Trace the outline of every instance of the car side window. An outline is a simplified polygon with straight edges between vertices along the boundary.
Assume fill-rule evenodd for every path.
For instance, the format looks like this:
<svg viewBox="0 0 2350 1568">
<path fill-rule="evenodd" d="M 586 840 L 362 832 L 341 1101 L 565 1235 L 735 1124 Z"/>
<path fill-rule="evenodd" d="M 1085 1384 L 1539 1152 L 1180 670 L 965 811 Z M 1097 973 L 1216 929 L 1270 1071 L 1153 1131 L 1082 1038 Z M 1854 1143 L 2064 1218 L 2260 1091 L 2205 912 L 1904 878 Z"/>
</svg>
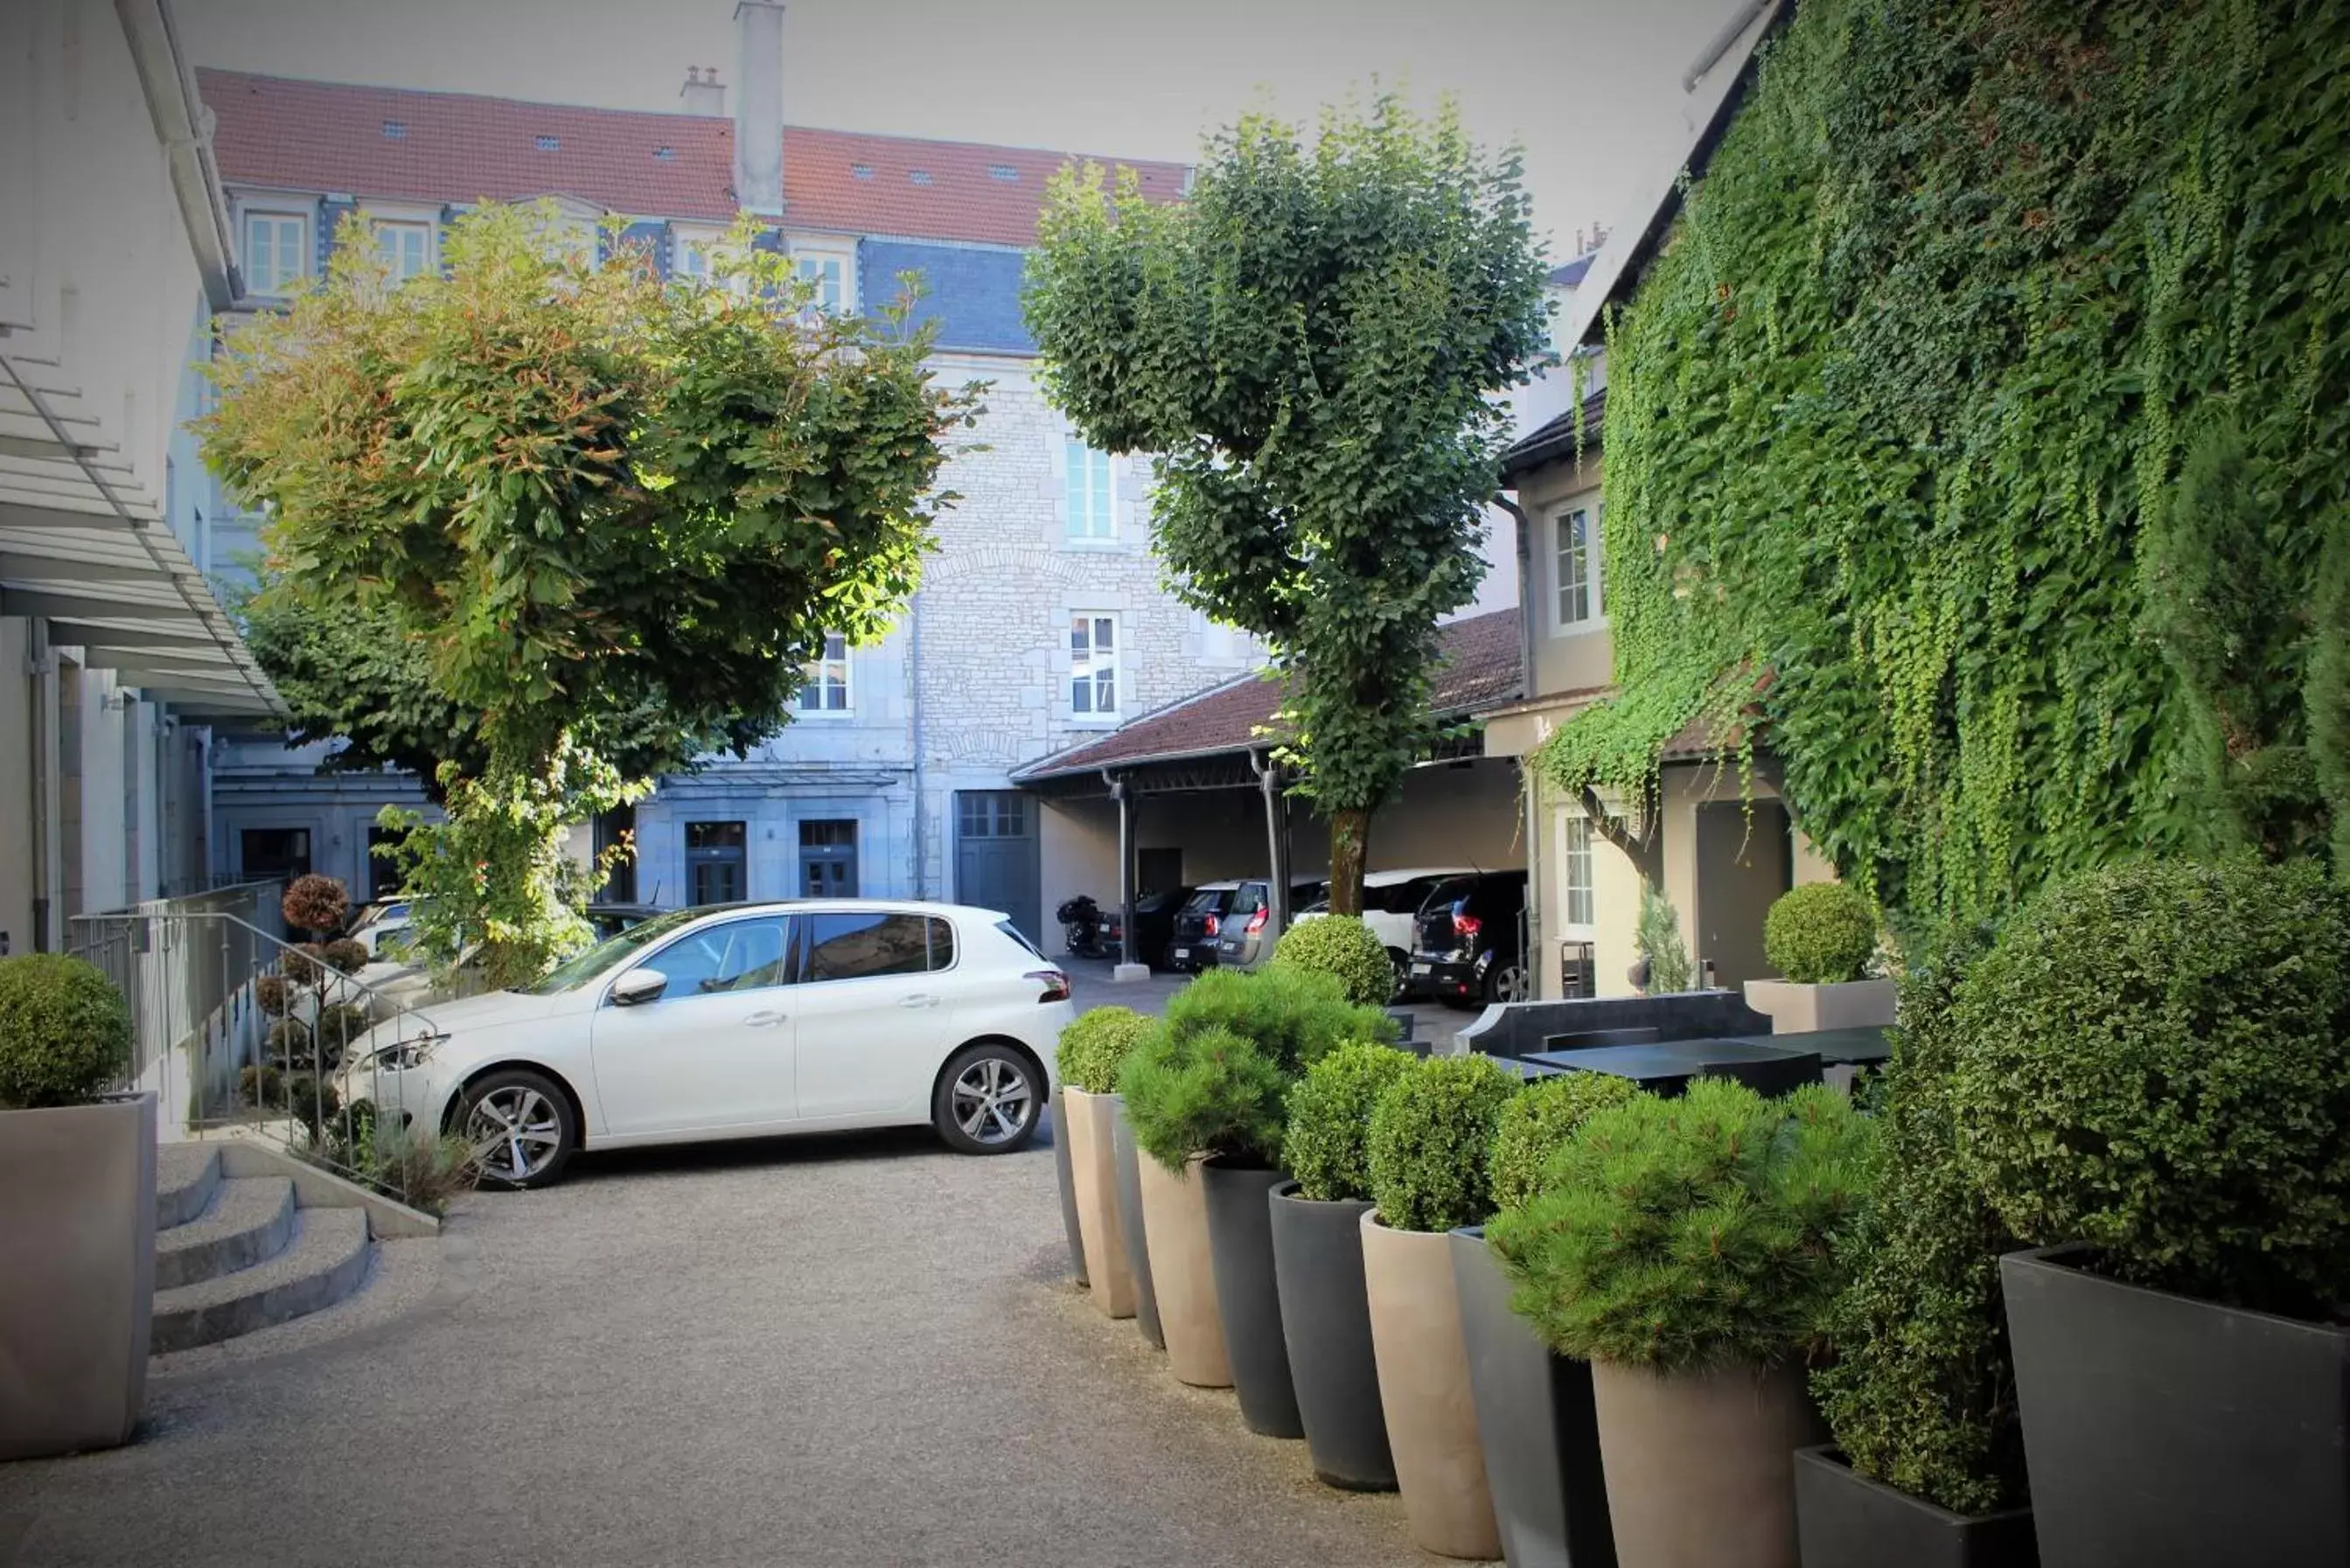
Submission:
<svg viewBox="0 0 2350 1568">
<path fill-rule="evenodd" d="M 921 974 L 932 967 L 931 926 L 940 923 L 920 915 L 879 911 L 847 911 L 806 915 L 809 929 L 806 978 L 811 981 L 838 981 L 879 976 Z M 947 961 L 952 961 L 950 935 Z"/>
<path fill-rule="evenodd" d="M 726 922 L 689 932 L 643 961 L 642 966 L 658 970 L 669 979 L 661 1001 L 717 992 L 749 991 L 789 982 L 790 932 L 787 917 L 771 916 Z"/>
</svg>

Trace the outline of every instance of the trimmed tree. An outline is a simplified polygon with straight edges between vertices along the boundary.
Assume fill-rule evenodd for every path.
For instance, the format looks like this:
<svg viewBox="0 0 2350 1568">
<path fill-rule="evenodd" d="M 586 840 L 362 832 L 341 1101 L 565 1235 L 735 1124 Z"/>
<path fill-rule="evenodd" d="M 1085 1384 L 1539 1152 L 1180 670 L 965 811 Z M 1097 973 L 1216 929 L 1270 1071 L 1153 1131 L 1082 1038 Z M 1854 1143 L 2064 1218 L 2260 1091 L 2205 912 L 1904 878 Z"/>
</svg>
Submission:
<svg viewBox="0 0 2350 1568">
<path fill-rule="evenodd" d="M 628 247 L 597 262 L 543 210 L 482 207 L 449 227 L 445 270 L 392 286 L 369 246 L 345 242 L 321 286 L 240 332 L 213 369 L 220 400 L 200 427 L 205 459 L 244 504 L 267 509 L 269 566 L 295 603 L 380 618 L 429 668 L 431 688 L 472 719 L 481 752 L 442 761 L 448 824 L 399 818 L 411 890 L 432 895 L 418 923 L 425 951 L 444 964 L 480 941 L 491 984 L 527 978 L 587 934 L 575 909 L 589 885 L 560 849 L 566 826 L 650 787 L 616 767 L 615 730 L 650 715 L 683 754 L 715 733 L 748 739 L 775 732 L 828 631 L 864 642 L 888 628 L 913 587 L 948 429 L 973 414 L 973 396 L 931 384 L 925 334 L 810 310 L 785 257 L 745 244 L 740 288 L 664 283 Z"/>
<path fill-rule="evenodd" d="M 1186 603 L 1267 639 L 1285 684 L 1286 760 L 1331 828 L 1331 909 L 1357 915 L 1370 817 L 1419 751 L 1438 619 L 1471 602 L 1483 568 L 1475 546 L 1509 422 L 1498 394 L 1523 381 L 1544 338 L 1544 276 L 1514 149 L 1489 157 L 1467 140 L 1450 106 L 1427 122 L 1390 94 L 1358 110 L 1326 110 L 1315 142 L 1274 119 L 1252 116 L 1212 140 L 1184 204 L 1149 202 L 1129 173 L 1107 191 L 1095 166 L 1057 176 L 1042 219 L 1025 304 L 1048 394 L 1095 447 L 1155 457 L 1157 546 Z"/>
</svg>

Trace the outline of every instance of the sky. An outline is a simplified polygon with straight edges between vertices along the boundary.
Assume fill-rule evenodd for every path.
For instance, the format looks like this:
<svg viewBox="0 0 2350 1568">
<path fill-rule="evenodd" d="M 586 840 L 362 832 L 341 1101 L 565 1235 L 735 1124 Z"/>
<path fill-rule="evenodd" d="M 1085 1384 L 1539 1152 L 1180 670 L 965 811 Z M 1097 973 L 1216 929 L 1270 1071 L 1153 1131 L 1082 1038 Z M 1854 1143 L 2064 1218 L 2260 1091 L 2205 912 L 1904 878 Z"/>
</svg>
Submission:
<svg viewBox="0 0 2350 1568">
<path fill-rule="evenodd" d="M 785 119 L 797 125 L 1179 161 L 1193 159 L 1203 133 L 1259 108 L 1300 119 L 1377 78 L 1399 86 L 1425 108 L 1450 92 L 1479 141 L 1523 143 L 1536 223 L 1555 263 L 1575 254 L 1577 231 L 1638 220 L 1635 208 L 1676 155 L 1684 134 L 1682 74 L 1740 5 L 1733 0 L 1193 0 L 1180 5 L 1128 0 L 790 0 L 784 23 Z M 674 110 L 688 66 L 716 66 L 723 82 L 737 81 L 732 0 L 172 0 L 184 47 L 194 63 L 283 75 L 649 110 Z"/>
</svg>

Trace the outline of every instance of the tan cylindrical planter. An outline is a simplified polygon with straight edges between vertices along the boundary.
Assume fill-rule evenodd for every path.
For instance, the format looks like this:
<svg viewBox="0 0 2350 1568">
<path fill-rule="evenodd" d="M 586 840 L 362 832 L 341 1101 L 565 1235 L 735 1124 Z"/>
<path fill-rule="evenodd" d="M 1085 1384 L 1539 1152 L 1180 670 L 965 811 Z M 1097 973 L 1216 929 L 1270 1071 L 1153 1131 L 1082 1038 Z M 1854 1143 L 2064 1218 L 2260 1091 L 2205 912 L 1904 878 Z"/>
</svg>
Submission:
<svg viewBox="0 0 2350 1568">
<path fill-rule="evenodd" d="M 1171 1372 L 1180 1381 L 1200 1387 L 1229 1387 L 1232 1380 L 1214 1282 L 1202 1180 L 1199 1173 L 1202 1157 L 1193 1157 L 1180 1175 L 1172 1173 L 1146 1153 L 1139 1159 L 1147 1253 Z"/>
<path fill-rule="evenodd" d="M 1609 1510 L 1620 1568 L 1799 1568 L 1794 1479 L 1794 1450 L 1826 1440 L 1800 1365 L 1769 1370 L 1733 1367 L 1701 1373 L 1662 1374 L 1638 1367 L 1595 1361 L 1592 1367 L 1594 1397 Z"/>
<path fill-rule="evenodd" d="M 1135 1312 L 1135 1286 L 1127 1259 L 1118 1205 L 1114 1142 L 1116 1096 L 1097 1095 L 1064 1085 L 1063 1095 L 1068 1112 L 1072 1174 L 1087 1273 L 1094 1303 L 1113 1319 L 1132 1317 Z"/>
<path fill-rule="evenodd" d="M 1422 1549 L 1453 1558 L 1489 1560 L 1503 1555 L 1487 1480 L 1448 1233 L 1392 1231 L 1371 1210 L 1360 1220 L 1364 1270 L 1381 1403 L 1410 1535 Z"/>
</svg>

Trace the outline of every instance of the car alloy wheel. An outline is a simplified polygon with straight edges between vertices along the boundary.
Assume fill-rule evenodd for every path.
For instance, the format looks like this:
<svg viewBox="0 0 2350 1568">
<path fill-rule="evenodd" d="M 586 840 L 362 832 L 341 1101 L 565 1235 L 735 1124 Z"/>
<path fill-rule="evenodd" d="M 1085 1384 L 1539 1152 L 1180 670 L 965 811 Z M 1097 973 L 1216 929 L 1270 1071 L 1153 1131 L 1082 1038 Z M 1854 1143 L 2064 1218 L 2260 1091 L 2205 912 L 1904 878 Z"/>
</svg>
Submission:
<svg viewBox="0 0 2350 1568">
<path fill-rule="evenodd" d="M 522 1187 L 550 1178 L 567 1152 L 564 1112 L 553 1093 L 532 1080 L 503 1077 L 487 1085 L 472 1099 L 464 1120 L 464 1134 L 484 1179 L 501 1186 Z"/>
<path fill-rule="evenodd" d="M 1490 976 L 1487 988 L 1489 1002 L 1499 1003 L 1519 1002 L 1527 1000 L 1530 994 L 1529 973 L 1523 964 L 1510 964 L 1495 969 Z"/>
<path fill-rule="evenodd" d="M 1006 1153 L 1024 1146 L 1035 1130 L 1040 1108 L 1038 1075 L 1014 1047 L 984 1043 L 966 1049 L 951 1062 L 940 1083 L 934 1106 L 934 1121 L 939 1132 L 951 1147 L 967 1153 Z"/>
</svg>

